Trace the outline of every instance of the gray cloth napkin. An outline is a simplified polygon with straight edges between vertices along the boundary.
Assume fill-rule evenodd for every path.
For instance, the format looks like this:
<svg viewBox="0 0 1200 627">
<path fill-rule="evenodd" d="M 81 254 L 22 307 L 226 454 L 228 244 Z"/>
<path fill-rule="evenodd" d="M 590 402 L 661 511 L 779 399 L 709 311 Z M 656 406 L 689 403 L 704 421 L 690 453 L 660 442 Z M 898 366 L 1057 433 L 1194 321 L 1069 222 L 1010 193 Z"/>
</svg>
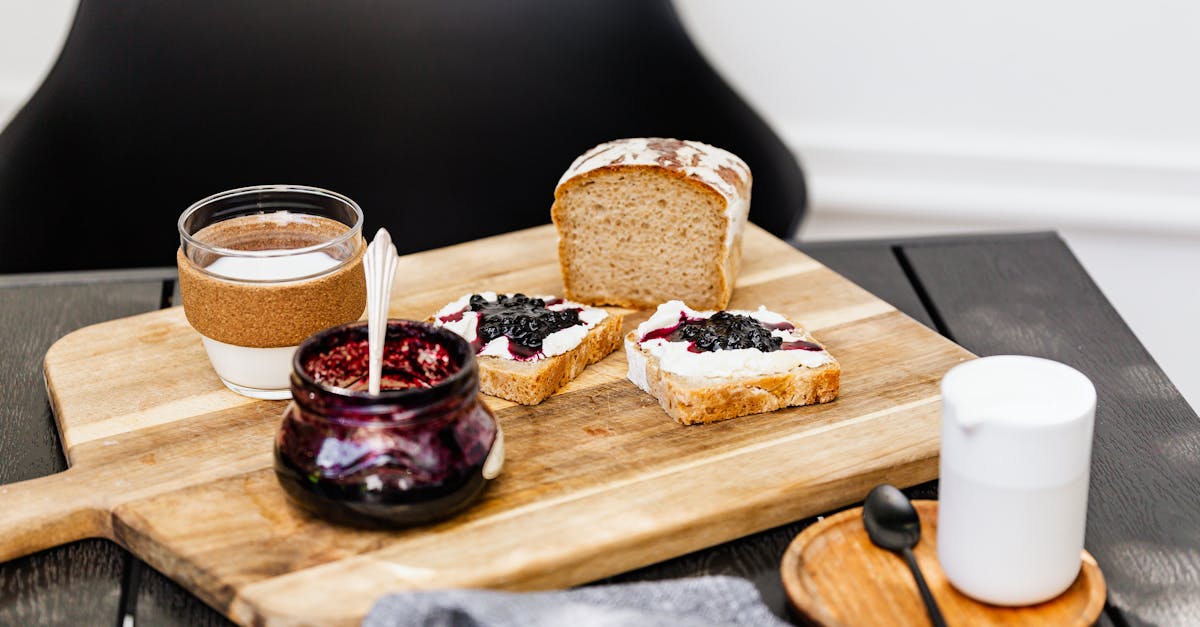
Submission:
<svg viewBox="0 0 1200 627">
<path fill-rule="evenodd" d="M 514 593 L 485 590 L 445 590 L 409 592 L 389 595 L 378 601 L 363 621 L 363 627 L 423 626 L 428 627 L 611 627 L 619 626 L 676 627 L 752 626 L 781 627 L 788 625 L 768 611 L 754 585 L 743 579 L 722 576 L 586 587 L 560 591 L 529 593 Z"/>
</svg>

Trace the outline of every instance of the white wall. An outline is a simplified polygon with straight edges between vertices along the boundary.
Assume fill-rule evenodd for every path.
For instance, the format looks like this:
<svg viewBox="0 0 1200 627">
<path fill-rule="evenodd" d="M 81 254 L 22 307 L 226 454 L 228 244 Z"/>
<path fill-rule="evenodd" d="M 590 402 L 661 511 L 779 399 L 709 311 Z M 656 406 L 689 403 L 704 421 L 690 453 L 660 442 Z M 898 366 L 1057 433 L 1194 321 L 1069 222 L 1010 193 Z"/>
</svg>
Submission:
<svg viewBox="0 0 1200 627">
<path fill-rule="evenodd" d="M 64 40 L 77 6 L 76 0 L 0 0 L 0 129 L 4 126 L 24 103 L 40 83 L 56 58 Z"/>
<path fill-rule="evenodd" d="M 702 49 L 735 87 L 748 96 L 800 154 L 811 174 L 814 205 L 823 210 L 898 214 L 1200 233 L 1200 82 L 1195 65 L 1200 59 L 1200 3 L 1177 0 L 1115 0 L 984 3 L 949 0 L 911 0 L 907 2 L 820 2 L 813 0 L 677 0 L 678 9 Z M 61 46 L 76 5 L 75 0 L 0 0 L 0 123 L 5 123 L 41 80 Z"/>
<path fill-rule="evenodd" d="M 1200 86 L 1195 65 L 1200 59 L 1200 3 L 1177 0 L 1115 0 L 985 3 L 950 0 L 911 0 L 907 2 L 820 2 L 813 0 L 676 0 L 681 14 L 700 46 L 722 73 L 763 112 L 802 157 L 811 175 L 814 205 L 820 210 L 929 216 L 1195 233 L 1200 234 Z M 61 46 L 75 8 L 76 0 L 0 0 L 0 123 L 4 123 L 41 80 Z"/>
<path fill-rule="evenodd" d="M 801 157 L 810 179 L 812 207 L 801 234 L 807 239 L 875 237 L 985 230 L 1057 229 L 1113 304 L 1193 406 L 1200 406 L 1200 335 L 1193 330 L 1200 313 L 1200 113 L 1200 4 L 1183 0 L 1112 0 L 992 3 L 927 0 L 900 2 L 818 2 L 814 0 L 676 0 L 676 5 L 699 47 L 735 87 L 752 101 Z"/>
<path fill-rule="evenodd" d="M 802 156 L 811 173 L 814 201 L 818 209 L 1120 228 L 1200 232 L 1200 85 L 1195 64 L 1200 60 L 1200 4 L 1178 0 L 1113 0 L 991 3 L 926 0 L 869 3 L 778 0 L 679 0 L 676 4 L 700 46 L 733 85 L 750 98 Z"/>
</svg>

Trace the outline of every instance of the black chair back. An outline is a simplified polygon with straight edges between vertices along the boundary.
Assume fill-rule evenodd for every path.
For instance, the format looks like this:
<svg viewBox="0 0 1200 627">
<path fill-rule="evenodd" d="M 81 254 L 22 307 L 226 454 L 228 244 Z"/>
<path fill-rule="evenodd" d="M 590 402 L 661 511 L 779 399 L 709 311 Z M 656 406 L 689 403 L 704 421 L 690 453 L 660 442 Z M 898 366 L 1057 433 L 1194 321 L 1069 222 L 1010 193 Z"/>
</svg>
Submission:
<svg viewBox="0 0 1200 627">
<path fill-rule="evenodd" d="M 805 210 L 805 185 L 798 164 L 776 135 L 718 76 L 693 46 L 668 0 L 540 0 L 419 2 L 395 0 L 209 0 L 189 2 L 82 0 L 63 51 L 43 85 L 0 136 L 0 273 L 171 265 L 178 241 L 175 220 L 190 203 L 219 191 L 252 184 L 287 183 L 321 186 L 348 195 L 364 207 L 367 234 L 386 225 L 403 254 L 548 222 L 556 180 L 578 154 L 600 142 L 620 137 L 655 136 L 695 139 L 731 150 L 749 162 L 754 174 L 751 220 L 780 236 L 791 235 Z"/>
</svg>

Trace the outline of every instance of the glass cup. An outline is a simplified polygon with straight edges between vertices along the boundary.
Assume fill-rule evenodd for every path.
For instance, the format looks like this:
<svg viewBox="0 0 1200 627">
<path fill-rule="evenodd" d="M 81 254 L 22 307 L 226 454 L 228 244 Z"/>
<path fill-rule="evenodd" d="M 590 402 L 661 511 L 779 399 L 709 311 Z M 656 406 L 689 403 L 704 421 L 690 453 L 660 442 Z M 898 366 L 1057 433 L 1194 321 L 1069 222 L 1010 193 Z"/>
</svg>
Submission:
<svg viewBox="0 0 1200 627">
<path fill-rule="evenodd" d="M 300 341 L 321 329 L 359 319 L 365 310 L 366 299 L 362 257 L 365 248 L 361 232 L 363 215 L 357 204 L 343 195 L 313 187 L 286 185 L 264 185 L 231 190 L 202 199 L 185 210 L 177 222 L 182 244 L 177 254 L 182 301 L 188 321 L 200 334 L 212 366 L 223 383 L 237 393 L 260 399 L 289 399 L 289 380 L 292 357 Z"/>
<path fill-rule="evenodd" d="M 967 362 L 948 371 L 941 383 L 943 406 L 937 546 L 938 559 L 949 582 L 962 593 L 986 603 L 1009 606 L 1032 605 L 1056 597 L 1070 587 L 1080 571 L 1084 539 L 1096 392 L 1088 377 L 1067 365 L 1040 358 L 1023 356 L 994 356 Z"/>
</svg>

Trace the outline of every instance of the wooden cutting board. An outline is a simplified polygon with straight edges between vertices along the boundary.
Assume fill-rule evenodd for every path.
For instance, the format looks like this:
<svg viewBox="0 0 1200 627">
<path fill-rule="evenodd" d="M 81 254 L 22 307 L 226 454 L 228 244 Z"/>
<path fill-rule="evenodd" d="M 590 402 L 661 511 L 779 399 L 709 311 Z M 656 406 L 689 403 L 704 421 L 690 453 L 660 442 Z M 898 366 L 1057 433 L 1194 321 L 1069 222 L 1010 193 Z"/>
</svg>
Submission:
<svg viewBox="0 0 1200 627">
<path fill-rule="evenodd" d="M 753 225 L 746 234 L 743 265 L 731 307 L 755 309 L 761 303 L 807 325 L 843 364 L 842 397 L 832 404 L 790 409 L 703 426 L 680 427 L 626 379 L 623 351 L 612 354 L 539 406 L 526 407 L 487 397 L 506 433 L 508 457 L 503 473 L 477 505 L 446 523 L 389 533 L 338 528 L 306 515 L 288 505 L 272 471 L 272 442 L 285 402 L 254 401 L 225 390 L 209 366 L 199 338 L 178 307 L 95 325 L 61 338 L 47 353 L 44 373 L 71 469 L 57 475 L 0 487 L 0 561 L 85 537 L 110 537 L 241 624 L 355 623 L 379 596 L 395 590 L 455 586 L 531 589 L 570 586 L 632 569 L 861 500 L 870 488 L 885 481 L 906 487 L 937 476 L 939 381 L 946 370 L 972 355 Z M 562 293 L 554 229 L 545 226 L 401 258 L 391 309 L 392 316 L 423 319 L 446 302 L 475 291 Z M 628 312 L 626 331 L 645 319 L 649 312 Z"/>
</svg>

